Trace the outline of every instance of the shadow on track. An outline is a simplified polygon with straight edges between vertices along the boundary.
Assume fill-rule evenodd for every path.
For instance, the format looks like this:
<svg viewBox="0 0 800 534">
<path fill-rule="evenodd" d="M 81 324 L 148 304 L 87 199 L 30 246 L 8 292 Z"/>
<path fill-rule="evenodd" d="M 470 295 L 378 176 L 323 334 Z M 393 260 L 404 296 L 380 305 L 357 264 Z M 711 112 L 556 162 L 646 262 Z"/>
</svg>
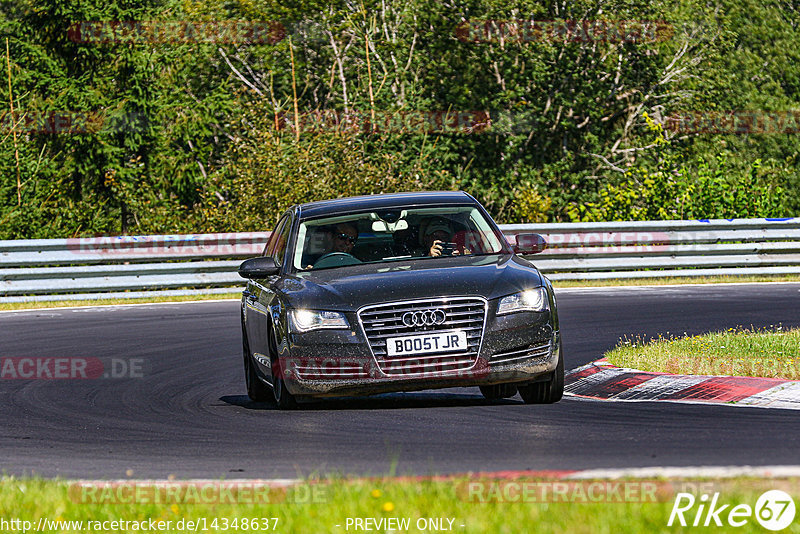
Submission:
<svg viewBox="0 0 800 534">
<path fill-rule="evenodd" d="M 524 404 L 516 398 L 493 401 L 486 400 L 480 395 L 422 392 L 424 393 L 394 393 L 365 397 L 348 397 L 325 399 L 304 400 L 299 402 L 298 409 L 302 411 L 329 410 L 372 410 L 459 407 L 507 405 Z M 278 411 L 277 407 L 269 402 L 254 402 L 245 395 L 232 395 L 220 397 L 222 402 L 250 410 Z"/>
</svg>

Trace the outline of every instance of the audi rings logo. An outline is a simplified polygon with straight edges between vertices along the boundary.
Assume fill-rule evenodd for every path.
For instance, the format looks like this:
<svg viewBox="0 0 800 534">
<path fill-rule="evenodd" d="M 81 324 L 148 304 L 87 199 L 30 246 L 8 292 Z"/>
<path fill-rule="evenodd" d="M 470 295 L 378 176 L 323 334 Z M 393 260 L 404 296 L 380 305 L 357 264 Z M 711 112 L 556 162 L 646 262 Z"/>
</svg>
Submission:
<svg viewBox="0 0 800 534">
<path fill-rule="evenodd" d="M 429 326 L 440 325 L 444 323 L 446 319 L 446 315 L 444 311 L 440 309 L 436 309 L 432 310 L 406 312 L 402 317 L 403 324 L 409 327 L 418 326 Z"/>
</svg>

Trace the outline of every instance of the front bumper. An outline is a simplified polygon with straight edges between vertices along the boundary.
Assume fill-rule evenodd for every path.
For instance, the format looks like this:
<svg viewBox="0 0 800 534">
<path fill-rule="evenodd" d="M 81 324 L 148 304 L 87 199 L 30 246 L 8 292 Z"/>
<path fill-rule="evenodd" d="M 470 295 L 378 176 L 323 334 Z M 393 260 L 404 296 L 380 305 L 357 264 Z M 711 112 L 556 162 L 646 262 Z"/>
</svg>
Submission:
<svg viewBox="0 0 800 534">
<path fill-rule="evenodd" d="M 469 369 L 449 370 L 444 363 L 441 370 L 434 369 L 419 373 L 399 374 L 385 374 L 370 349 L 363 331 L 321 330 L 300 334 L 290 334 L 280 353 L 281 374 L 288 391 L 297 396 L 316 397 L 377 394 L 391 392 L 487 385 L 503 383 L 528 383 L 547 379 L 557 366 L 560 349 L 560 333 L 553 327 L 557 323 L 550 312 L 523 312 L 500 316 L 491 313 L 487 319 L 480 350 L 474 364 Z M 348 320 L 358 321 L 355 315 Z"/>
</svg>

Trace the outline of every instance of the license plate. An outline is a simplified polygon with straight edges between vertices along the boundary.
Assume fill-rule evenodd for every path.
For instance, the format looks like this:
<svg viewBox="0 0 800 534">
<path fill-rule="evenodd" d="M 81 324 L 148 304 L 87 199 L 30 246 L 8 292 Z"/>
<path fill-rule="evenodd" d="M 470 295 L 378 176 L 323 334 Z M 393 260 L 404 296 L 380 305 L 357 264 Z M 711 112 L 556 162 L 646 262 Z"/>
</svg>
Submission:
<svg viewBox="0 0 800 534">
<path fill-rule="evenodd" d="M 425 334 L 388 338 L 387 341 L 387 355 L 390 357 L 411 354 L 421 354 L 442 352 L 465 351 L 468 349 L 466 332 L 462 331 L 449 331 L 451 332 Z"/>
</svg>

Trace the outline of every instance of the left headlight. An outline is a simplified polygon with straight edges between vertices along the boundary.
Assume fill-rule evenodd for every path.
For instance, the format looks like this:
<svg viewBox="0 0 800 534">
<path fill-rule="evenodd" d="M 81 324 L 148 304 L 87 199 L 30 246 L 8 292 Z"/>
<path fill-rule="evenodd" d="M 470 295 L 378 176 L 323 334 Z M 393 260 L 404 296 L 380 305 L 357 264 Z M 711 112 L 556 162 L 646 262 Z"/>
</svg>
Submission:
<svg viewBox="0 0 800 534">
<path fill-rule="evenodd" d="M 290 328 L 293 333 L 301 333 L 317 329 L 333 328 L 338 329 L 349 329 L 349 324 L 344 314 L 339 312 L 331 311 L 323 311 L 299 309 L 289 310 Z"/>
<path fill-rule="evenodd" d="M 547 293 L 544 287 L 531 289 L 504 297 L 500 299 L 497 310 L 497 315 L 501 315 L 511 313 L 525 311 L 543 312 L 549 310 L 549 303 Z"/>
</svg>

